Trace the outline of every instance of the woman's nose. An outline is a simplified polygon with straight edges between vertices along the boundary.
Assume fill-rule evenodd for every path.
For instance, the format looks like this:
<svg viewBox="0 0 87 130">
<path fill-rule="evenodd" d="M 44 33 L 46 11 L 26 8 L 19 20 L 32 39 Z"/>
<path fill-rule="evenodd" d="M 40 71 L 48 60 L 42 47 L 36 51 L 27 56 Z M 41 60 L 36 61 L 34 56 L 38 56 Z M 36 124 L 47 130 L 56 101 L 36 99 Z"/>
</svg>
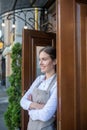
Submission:
<svg viewBox="0 0 87 130">
<path fill-rule="evenodd" d="M 39 62 L 40 66 L 42 64 L 42 60 L 40 60 Z"/>
</svg>

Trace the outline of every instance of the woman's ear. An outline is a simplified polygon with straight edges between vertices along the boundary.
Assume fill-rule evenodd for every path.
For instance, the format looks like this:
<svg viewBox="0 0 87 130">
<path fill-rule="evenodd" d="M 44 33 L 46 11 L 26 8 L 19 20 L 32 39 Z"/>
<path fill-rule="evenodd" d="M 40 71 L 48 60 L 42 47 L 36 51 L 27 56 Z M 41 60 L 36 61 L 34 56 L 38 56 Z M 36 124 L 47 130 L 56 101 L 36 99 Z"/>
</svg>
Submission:
<svg viewBox="0 0 87 130">
<path fill-rule="evenodd" d="M 57 64 L 57 60 L 55 59 L 53 63 L 55 66 Z"/>
</svg>

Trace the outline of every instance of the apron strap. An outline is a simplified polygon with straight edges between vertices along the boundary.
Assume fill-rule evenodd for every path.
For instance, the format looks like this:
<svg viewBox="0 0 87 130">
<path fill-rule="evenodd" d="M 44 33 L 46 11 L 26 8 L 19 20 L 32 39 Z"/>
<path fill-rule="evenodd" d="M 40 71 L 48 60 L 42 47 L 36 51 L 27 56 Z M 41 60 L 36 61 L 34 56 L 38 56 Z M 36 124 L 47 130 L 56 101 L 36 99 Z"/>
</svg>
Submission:
<svg viewBox="0 0 87 130">
<path fill-rule="evenodd" d="M 57 79 L 57 78 L 56 74 L 55 74 L 48 87 L 47 91 L 51 91 L 50 90 L 53 86 L 55 83 Z"/>
<path fill-rule="evenodd" d="M 47 92 L 50 91 L 50 90 L 53 86 L 55 83 L 57 79 L 57 78 L 56 74 L 55 74 L 50 83 L 48 87 Z M 36 86 L 36 88 L 38 88 L 42 81 L 40 81 Z"/>
</svg>

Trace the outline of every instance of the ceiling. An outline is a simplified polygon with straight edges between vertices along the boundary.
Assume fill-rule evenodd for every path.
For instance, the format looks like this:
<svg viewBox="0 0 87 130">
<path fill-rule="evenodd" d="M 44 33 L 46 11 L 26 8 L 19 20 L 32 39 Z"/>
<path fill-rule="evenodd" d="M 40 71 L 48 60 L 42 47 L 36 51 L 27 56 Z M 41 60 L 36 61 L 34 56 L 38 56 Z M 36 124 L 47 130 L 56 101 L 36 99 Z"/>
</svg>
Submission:
<svg viewBox="0 0 87 130">
<path fill-rule="evenodd" d="M 34 7 L 43 8 L 47 8 L 48 9 L 51 5 L 52 4 L 57 0 L 0 0 L 0 15 L 4 14 L 4 13 L 19 9 L 30 8 L 36 8 Z M 76 0 L 76 2 L 80 3 L 84 3 L 87 4 L 87 0 Z"/>
<path fill-rule="evenodd" d="M 54 0 L 0 0 L 0 15 L 1 15 L 7 12 L 19 9 L 28 8 L 32 8 L 36 7 L 41 8 L 49 8 L 50 5 L 54 2 L 56 1 Z"/>
</svg>

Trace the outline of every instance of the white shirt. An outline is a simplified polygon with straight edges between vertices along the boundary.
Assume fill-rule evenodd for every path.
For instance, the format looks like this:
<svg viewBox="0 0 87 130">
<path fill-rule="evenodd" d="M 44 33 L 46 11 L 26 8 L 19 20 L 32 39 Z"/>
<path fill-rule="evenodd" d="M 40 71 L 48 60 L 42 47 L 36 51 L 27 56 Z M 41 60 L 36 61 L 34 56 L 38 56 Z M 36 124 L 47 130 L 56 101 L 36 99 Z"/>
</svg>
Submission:
<svg viewBox="0 0 87 130">
<path fill-rule="evenodd" d="M 32 102 L 33 101 L 29 101 L 27 98 L 30 93 L 31 95 L 34 88 L 36 85 L 37 84 L 40 82 L 40 85 L 37 87 L 42 90 L 47 90 L 48 87 L 51 81 L 54 76 L 54 75 L 50 77 L 51 78 L 45 80 L 45 76 L 43 75 L 40 76 L 39 75 L 30 87 L 29 89 L 22 98 L 20 102 L 21 107 L 25 110 L 28 110 L 28 113 L 32 120 L 36 120 L 47 121 L 55 114 L 57 107 L 57 82 L 55 82 L 55 83 L 51 89 L 50 92 L 50 97 L 49 99 L 43 108 L 44 109 L 37 109 L 29 110 L 29 107 Z"/>
</svg>

